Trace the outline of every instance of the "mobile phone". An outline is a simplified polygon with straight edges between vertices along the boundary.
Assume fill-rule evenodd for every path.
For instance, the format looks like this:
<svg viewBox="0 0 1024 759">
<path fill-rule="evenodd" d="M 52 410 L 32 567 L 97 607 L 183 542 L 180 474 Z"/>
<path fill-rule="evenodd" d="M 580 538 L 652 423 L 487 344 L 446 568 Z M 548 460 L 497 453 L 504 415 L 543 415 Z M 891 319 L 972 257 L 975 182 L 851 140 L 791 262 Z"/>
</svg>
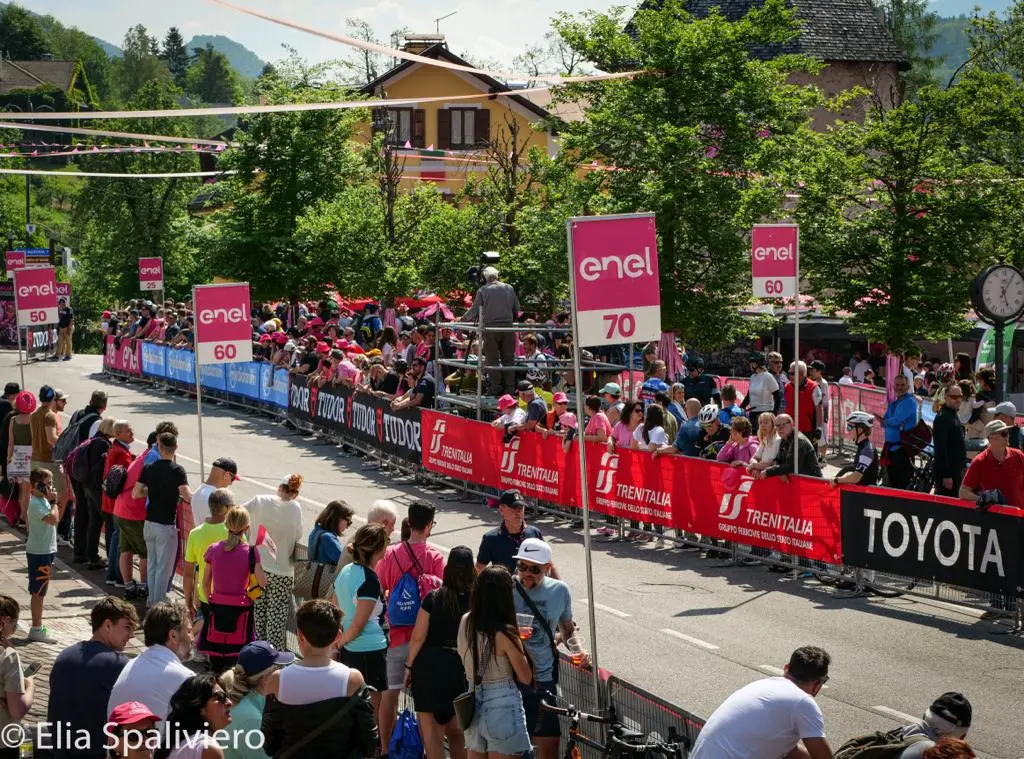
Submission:
<svg viewBox="0 0 1024 759">
<path fill-rule="evenodd" d="M 24 678 L 30 677 L 37 673 L 41 668 L 41 663 L 37 662 L 31 662 L 24 666 L 23 671 Z"/>
<path fill-rule="evenodd" d="M 45 482 L 37 482 L 36 487 L 37 491 L 44 495 L 47 491 L 47 486 Z"/>
</svg>

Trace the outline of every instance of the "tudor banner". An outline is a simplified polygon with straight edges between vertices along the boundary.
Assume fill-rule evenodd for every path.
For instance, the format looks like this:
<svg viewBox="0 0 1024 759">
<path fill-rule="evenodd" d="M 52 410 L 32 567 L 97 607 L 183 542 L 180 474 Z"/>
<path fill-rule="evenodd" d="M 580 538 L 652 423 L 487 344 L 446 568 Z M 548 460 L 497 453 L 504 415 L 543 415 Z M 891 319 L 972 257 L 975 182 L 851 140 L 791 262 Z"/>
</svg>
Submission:
<svg viewBox="0 0 1024 759">
<path fill-rule="evenodd" d="M 1019 510 L 1007 507 L 992 507 L 986 511 L 979 511 L 969 503 L 948 498 L 901 493 L 898 497 L 890 490 L 882 492 L 874 489 L 854 488 L 841 493 L 844 564 L 917 578 L 926 578 L 985 591 L 1013 590 L 1022 584 L 1024 567 L 1018 554 L 1024 532 L 1024 521 Z"/>
<path fill-rule="evenodd" d="M 329 386 L 320 388 L 308 385 L 308 379 L 302 375 L 291 375 L 291 383 L 288 394 L 288 413 L 289 417 L 331 432 L 342 434 L 380 449 L 387 454 L 399 457 L 418 464 L 422 460 L 421 449 L 420 410 L 414 409 L 392 412 L 389 402 L 363 393 L 354 393 L 351 389 Z"/>
<path fill-rule="evenodd" d="M 653 456 L 646 452 L 623 450 L 609 452 L 605 446 L 590 444 L 587 451 L 591 507 L 597 512 L 726 539 L 830 563 L 839 563 L 841 555 L 838 492 L 824 481 L 808 478 L 755 480 L 718 462 L 674 456 Z M 502 431 L 483 423 L 446 414 L 423 411 L 423 465 L 434 472 L 487 487 L 519 489 L 524 495 L 563 505 L 576 505 L 578 496 L 578 465 L 574 447 L 564 453 L 561 439 L 526 432 L 504 442 Z"/>
</svg>

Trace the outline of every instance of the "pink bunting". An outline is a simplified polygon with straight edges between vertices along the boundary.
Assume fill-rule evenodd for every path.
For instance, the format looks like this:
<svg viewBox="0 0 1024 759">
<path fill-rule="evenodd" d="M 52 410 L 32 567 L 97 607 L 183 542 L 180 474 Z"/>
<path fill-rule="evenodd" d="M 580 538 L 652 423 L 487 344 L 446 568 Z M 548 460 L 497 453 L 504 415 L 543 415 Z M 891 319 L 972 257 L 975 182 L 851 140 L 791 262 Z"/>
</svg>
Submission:
<svg viewBox="0 0 1024 759">
<path fill-rule="evenodd" d="M 404 144 L 403 148 L 406 149 L 411 149 L 412 147 L 411 143 L 408 139 Z"/>
<path fill-rule="evenodd" d="M 429 151 L 433 151 L 434 149 L 434 145 L 432 144 L 426 149 Z"/>
</svg>

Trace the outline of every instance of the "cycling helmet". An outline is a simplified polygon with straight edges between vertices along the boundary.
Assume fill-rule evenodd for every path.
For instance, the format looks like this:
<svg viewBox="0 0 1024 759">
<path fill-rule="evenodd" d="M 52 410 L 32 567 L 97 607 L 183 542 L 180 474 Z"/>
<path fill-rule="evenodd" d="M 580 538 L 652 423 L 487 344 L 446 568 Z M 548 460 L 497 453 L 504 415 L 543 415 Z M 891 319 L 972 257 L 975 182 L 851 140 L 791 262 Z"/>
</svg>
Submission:
<svg viewBox="0 0 1024 759">
<path fill-rule="evenodd" d="M 698 356 L 691 356 L 693 357 L 688 357 L 686 366 L 688 370 L 693 369 L 703 369 L 705 366 L 704 360 Z"/>
<path fill-rule="evenodd" d="M 766 366 L 766 360 L 764 352 L 756 352 L 749 355 L 748 363 L 754 364 L 762 367 Z"/>
<path fill-rule="evenodd" d="M 16 395 L 14 406 L 18 412 L 24 414 L 31 414 L 37 407 L 37 401 L 35 395 L 28 391 L 22 391 Z"/>
<path fill-rule="evenodd" d="M 936 374 L 938 380 L 943 383 L 952 381 L 955 377 L 955 371 L 954 366 L 950 363 L 943 363 L 938 368 Z"/>
<path fill-rule="evenodd" d="M 874 418 L 870 413 L 863 411 L 855 411 L 847 416 L 846 421 L 847 428 L 849 429 L 855 426 L 864 426 L 870 430 L 872 427 L 874 422 Z"/>
<path fill-rule="evenodd" d="M 715 421 L 719 419 L 719 407 L 713 404 L 708 404 L 703 407 L 698 414 L 698 424 L 703 427 L 711 426 Z"/>
</svg>

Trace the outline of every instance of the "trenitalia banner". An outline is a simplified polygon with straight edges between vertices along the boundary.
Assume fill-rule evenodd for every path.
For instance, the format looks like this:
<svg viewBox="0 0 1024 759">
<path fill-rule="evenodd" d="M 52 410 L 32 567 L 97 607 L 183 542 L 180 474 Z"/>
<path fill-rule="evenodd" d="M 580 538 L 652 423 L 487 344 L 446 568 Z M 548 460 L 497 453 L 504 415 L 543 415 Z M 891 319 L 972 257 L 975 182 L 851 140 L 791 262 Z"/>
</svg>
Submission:
<svg viewBox="0 0 1024 759">
<path fill-rule="evenodd" d="M 823 480 L 799 477 L 755 480 L 715 462 L 675 456 L 653 456 L 647 452 L 627 451 L 608 452 L 607 447 L 591 443 L 588 447 L 588 471 L 592 472 L 590 499 L 597 512 L 730 540 L 830 563 L 839 563 L 842 556 L 839 517 L 838 492 Z M 573 447 L 566 455 L 561 440 L 524 432 L 503 444 L 502 431 L 479 422 L 430 411 L 423 411 L 423 465 L 430 470 L 490 488 L 517 488 L 525 495 L 564 505 L 576 505 L 578 494 L 578 466 Z"/>
<path fill-rule="evenodd" d="M 1024 565 L 1019 556 L 1019 547 L 1024 536 L 1024 522 L 1018 509 L 994 506 L 983 512 L 965 502 L 949 498 L 866 488 L 852 488 L 841 493 L 841 506 L 844 564 L 990 591 L 1012 590 L 1024 584 Z"/>
<path fill-rule="evenodd" d="M 104 357 L 104 367 L 120 373 L 132 376 L 142 376 L 141 350 L 139 341 L 132 339 L 124 339 L 119 342 L 112 336 L 107 336 Z"/>
<path fill-rule="evenodd" d="M 420 409 L 412 409 L 395 412 L 391 410 L 389 402 L 344 388 L 309 386 L 307 378 L 302 375 L 292 375 L 288 395 L 288 414 L 290 418 L 336 434 L 344 434 L 356 440 L 373 446 L 388 454 L 419 464 L 422 457 L 421 450 Z"/>
</svg>

